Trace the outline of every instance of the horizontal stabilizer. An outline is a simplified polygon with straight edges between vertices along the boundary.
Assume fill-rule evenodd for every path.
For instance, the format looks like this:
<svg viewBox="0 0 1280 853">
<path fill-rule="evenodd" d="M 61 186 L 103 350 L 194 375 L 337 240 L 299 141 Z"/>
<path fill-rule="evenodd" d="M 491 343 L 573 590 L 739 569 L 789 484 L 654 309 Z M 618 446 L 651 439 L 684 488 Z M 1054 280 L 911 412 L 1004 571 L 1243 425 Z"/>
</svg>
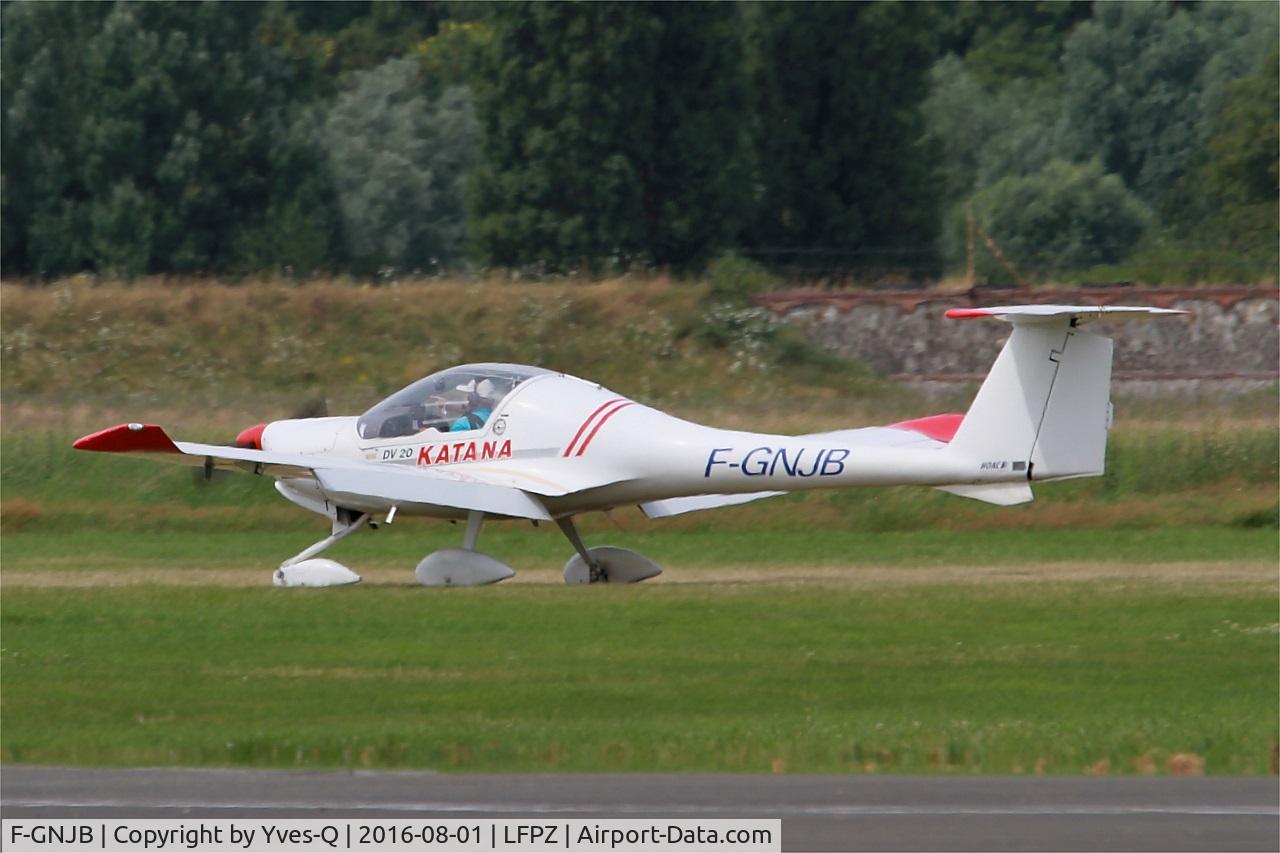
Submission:
<svg viewBox="0 0 1280 853">
<path fill-rule="evenodd" d="M 646 502 L 638 505 L 648 518 L 653 519 L 669 517 L 695 511 L 738 505 L 786 493 L 780 491 L 767 491 L 765 492 L 727 495 L 723 494 L 703 495 Z"/>
<path fill-rule="evenodd" d="M 942 491 L 963 497 L 974 499 L 1000 506 L 1009 506 L 1033 501 L 1032 491 L 1028 482 L 943 486 L 937 488 Z"/>
<path fill-rule="evenodd" d="M 1084 322 L 1092 320 L 1115 319 L 1119 320 L 1144 318 L 1159 315 L 1184 315 L 1191 312 L 1178 309 L 1169 309 L 1141 306 L 1091 306 L 1042 304 L 1037 305 L 999 306 L 976 308 L 959 308 L 946 310 L 945 316 L 950 319 L 995 318 L 1019 325 L 1031 323 L 1046 322 L 1065 317 Z"/>
</svg>

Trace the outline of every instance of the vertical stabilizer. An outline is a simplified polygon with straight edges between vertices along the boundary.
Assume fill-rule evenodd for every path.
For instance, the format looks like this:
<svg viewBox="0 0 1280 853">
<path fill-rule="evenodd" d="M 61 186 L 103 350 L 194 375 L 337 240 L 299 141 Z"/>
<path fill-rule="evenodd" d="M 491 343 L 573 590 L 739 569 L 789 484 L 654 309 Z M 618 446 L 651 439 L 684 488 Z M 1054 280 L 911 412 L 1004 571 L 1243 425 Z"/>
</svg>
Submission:
<svg viewBox="0 0 1280 853">
<path fill-rule="evenodd" d="M 1040 305 L 982 309 L 961 309 L 947 314 L 955 318 L 994 317 L 1013 323 L 1013 331 L 947 449 L 974 462 L 977 479 L 1004 479 L 993 472 L 1025 473 L 1030 481 L 1101 475 L 1104 471 L 1107 433 L 1110 422 L 1110 385 L 1113 345 L 1109 337 L 1082 331 L 1081 322 L 1108 317 L 1134 319 L 1151 315 L 1186 313 L 1165 309 L 1125 307 L 1049 306 Z"/>
<path fill-rule="evenodd" d="M 952 451 L 963 454 L 978 463 L 1006 463 L 1014 470 L 1027 471 L 1048 406 L 1050 396 L 1068 338 L 1069 326 L 1065 319 L 1060 322 L 1015 326 L 949 445 Z"/>
</svg>

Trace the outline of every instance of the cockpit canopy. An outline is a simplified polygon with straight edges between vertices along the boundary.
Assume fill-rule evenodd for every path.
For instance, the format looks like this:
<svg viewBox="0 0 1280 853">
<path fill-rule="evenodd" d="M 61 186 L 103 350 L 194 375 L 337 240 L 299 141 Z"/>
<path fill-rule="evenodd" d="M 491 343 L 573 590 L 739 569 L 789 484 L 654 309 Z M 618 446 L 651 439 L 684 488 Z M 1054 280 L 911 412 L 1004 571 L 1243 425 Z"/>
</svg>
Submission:
<svg viewBox="0 0 1280 853">
<path fill-rule="evenodd" d="M 416 435 L 426 430 L 445 432 L 478 429 L 484 424 L 503 399 L 517 386 L 530 378 L 552 372 L 538 368 L 506 364 L 471 364 L 452 368 L 432 374 L 400 390 L 365 412 L 357 421 L 358 434 L 363 439 L 391 438 Z"/>
</svg>

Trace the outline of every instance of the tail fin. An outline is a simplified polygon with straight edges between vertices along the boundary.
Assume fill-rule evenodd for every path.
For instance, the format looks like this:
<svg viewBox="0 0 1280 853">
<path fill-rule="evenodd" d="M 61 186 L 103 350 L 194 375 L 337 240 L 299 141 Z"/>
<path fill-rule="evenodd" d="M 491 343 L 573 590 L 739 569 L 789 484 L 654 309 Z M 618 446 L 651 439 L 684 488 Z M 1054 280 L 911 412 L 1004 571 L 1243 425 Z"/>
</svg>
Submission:
<svg viewBox="0 0 1280 853">
<path fill-rule="evenodd" d="M 1186 312 L 1167 309 L 1109 306 L 1104 307 L 1033 305 L 947 311 L 948 318 L 995 317 L 1013 323 L 1013 330 L 947 449 L 974 461 L 977 471 L 1026 472 L 1027 481 L 1093 476 L 1103 474 L 1107 432 L 1110 422 L 1111 338 L 1081 331 L 1082 322 L 1109 317 L 1133 318 Z"/>
</svg>

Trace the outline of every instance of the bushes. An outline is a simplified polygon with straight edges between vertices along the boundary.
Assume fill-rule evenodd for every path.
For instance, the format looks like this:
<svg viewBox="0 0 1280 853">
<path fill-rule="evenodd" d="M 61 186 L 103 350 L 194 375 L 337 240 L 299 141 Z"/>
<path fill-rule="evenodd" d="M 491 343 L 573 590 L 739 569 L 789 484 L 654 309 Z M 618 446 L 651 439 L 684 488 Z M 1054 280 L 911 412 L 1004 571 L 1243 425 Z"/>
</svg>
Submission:
<svg viewBox="0 0 1280 853">
<path fill-rule="evenodd" d="M 761 265 L 732 252 L 728 252 L 719 256 L 708 265 L 705 277 L 710 284 L 709 295 L 712 300 L 742 303 L 746 303 L 750 297 L 778 286 L 781 280 Z"/>
<path fill-rule="evenodd" d="M 1079 166 L 1056 159 L 1039 172 L 1025 177 L 1007 177 L 976 193 L 972 203 L 978 222 L 1015 262 L 1029 260 L 1037 270 L 1056 272 L 1112 263 L 1129 254 L 1140 242 L 1152 222 L 1152 213 L 1128 190 L 1117 176 L 1106 174 L 1097 160 Z M 1009 274 L 989 259 L 979 271 L 1000 281 Z"/>
</svg>

